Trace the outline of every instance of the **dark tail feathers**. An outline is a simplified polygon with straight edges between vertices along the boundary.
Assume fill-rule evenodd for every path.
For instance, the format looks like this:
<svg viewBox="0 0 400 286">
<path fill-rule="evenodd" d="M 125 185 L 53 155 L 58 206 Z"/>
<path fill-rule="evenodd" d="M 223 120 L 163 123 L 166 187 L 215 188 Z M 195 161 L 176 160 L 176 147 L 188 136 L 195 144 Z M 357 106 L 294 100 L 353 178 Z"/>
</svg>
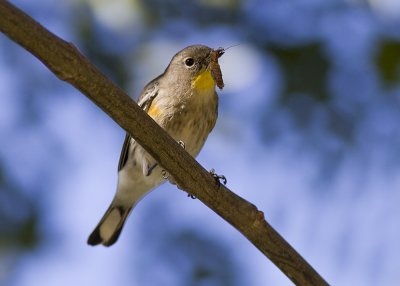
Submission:
<svg viewBox="0 0 400 286">
<path fill-rule="evenodd" d="M 130 212 L 131 208 L 127 209 L 121 206 L 115 206 L 112 204 L 107 211 L 99 223 L 94 230 L 90 235 L 87 241 L 88 244 L 94 246 L 99 244 L 103 244 L 105 246 L 110 246 L 114 244 L 117 240 L 121 232 L 126 219 Z"/>
</svg>

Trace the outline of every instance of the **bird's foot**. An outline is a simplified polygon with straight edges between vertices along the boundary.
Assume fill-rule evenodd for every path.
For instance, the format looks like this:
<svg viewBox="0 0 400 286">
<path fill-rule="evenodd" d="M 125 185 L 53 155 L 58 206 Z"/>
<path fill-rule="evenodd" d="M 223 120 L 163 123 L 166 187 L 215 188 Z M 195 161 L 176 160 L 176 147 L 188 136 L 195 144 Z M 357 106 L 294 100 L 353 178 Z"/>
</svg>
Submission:
<svg viewBox="0 0 400 286">
<path fill-rule="evenodd" d="M 161 170 L 161 174 L 163 178 L 163 179 L 168 180 L 169 178 L 169 174 L 166 170 L 162 169 L 164 170 Z"/>
<path fill-rule="evenodd" d="M 180 145 L 181 145 L 182 148 L 185 149 L 185 143 L 181 140 L 180 140 L 176 142 Z"/>
<path fill-rule="evenodd" d="M 209 172 L 214 178 L 217 184 L 218 184 L 218 188 L 221 184 L 221 182 L 225 185 L 226 185 L 227 181 L 226 177 L 223 175 L 218 175 L 213 168 Z"/>
</svg>

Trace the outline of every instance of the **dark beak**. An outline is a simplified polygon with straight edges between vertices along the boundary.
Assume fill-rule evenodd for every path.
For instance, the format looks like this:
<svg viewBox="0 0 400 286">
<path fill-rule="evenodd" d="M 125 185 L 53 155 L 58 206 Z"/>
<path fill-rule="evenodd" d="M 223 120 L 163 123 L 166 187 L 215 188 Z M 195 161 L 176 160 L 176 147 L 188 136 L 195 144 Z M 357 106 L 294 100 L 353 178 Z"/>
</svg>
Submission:
<svg viewBox="0 0 400 286">
<path fill-rule="evenodd" d="M 225 49 L 220 47 L 221 48 L 219 48 L 215 51 L 217 55 L 218 59 L 219 58 L 225 53 Z"/>
</svg>

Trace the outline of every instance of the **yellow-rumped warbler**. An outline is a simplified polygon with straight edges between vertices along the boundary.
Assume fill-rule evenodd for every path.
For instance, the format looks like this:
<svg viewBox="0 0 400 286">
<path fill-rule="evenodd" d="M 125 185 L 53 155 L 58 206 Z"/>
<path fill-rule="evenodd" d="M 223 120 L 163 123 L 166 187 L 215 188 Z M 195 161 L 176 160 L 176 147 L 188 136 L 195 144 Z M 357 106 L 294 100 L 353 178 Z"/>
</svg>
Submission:
<svg viewBox="0 0 400 286">
<path fill-rule="evenodd" d="M 184 149 L 194 157 L 198 154 L 215 124 L 218 113 L 218 97 L 214 86 L 218 86 L 221 90 L 224 86 L 218 60 L 225 50 L 221 48 L 215 50 L 203 45 L 194 45 L 185 48 L 174 56 L 163 74 L 159 76 L 146 85 L 139 98 L 138 103 L 148 114 L 176 140 L 184 143 Z M 118 167 L 118 184 L 116 193 L 110 206 L 97 226 L 88 239 L 88 244 L 93 245 L 101 244 L 109 246 L 115 243 L 130 212 L 137 202 L 163 181 L 163 171 L 157 162 L 127 133 L 123 146 Z"/>
</svg>

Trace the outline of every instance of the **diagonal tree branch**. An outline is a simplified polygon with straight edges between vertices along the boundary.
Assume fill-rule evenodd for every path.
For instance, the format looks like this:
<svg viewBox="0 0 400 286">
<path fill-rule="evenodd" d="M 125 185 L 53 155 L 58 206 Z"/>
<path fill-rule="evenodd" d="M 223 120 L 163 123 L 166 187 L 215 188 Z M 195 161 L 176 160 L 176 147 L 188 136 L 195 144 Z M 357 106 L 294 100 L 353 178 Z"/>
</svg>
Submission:
<svg viewBox="0 0 400 286">
<path fill-rule="evenodd" d="M 187 153 L 128 96 L 100 72 L 79 52 L 75 46 L 57 37 L 12 4 L 4 0 L 0 0 L 0 31 L 23 47 L 39 59 L 54 73 L 62 80 L 69 83 L 82 92 L 129 133 L 171 174 L 178 185 L 187 192 L 195 196 L 239 231 L 265 255 L 290 279 L 297 285 L 328 285 L 324 280 L 264 219 L 264 214 L 253 205 L 229 190 L 224 186 L 218 186 L 214 178 Z"/>
</svg>

